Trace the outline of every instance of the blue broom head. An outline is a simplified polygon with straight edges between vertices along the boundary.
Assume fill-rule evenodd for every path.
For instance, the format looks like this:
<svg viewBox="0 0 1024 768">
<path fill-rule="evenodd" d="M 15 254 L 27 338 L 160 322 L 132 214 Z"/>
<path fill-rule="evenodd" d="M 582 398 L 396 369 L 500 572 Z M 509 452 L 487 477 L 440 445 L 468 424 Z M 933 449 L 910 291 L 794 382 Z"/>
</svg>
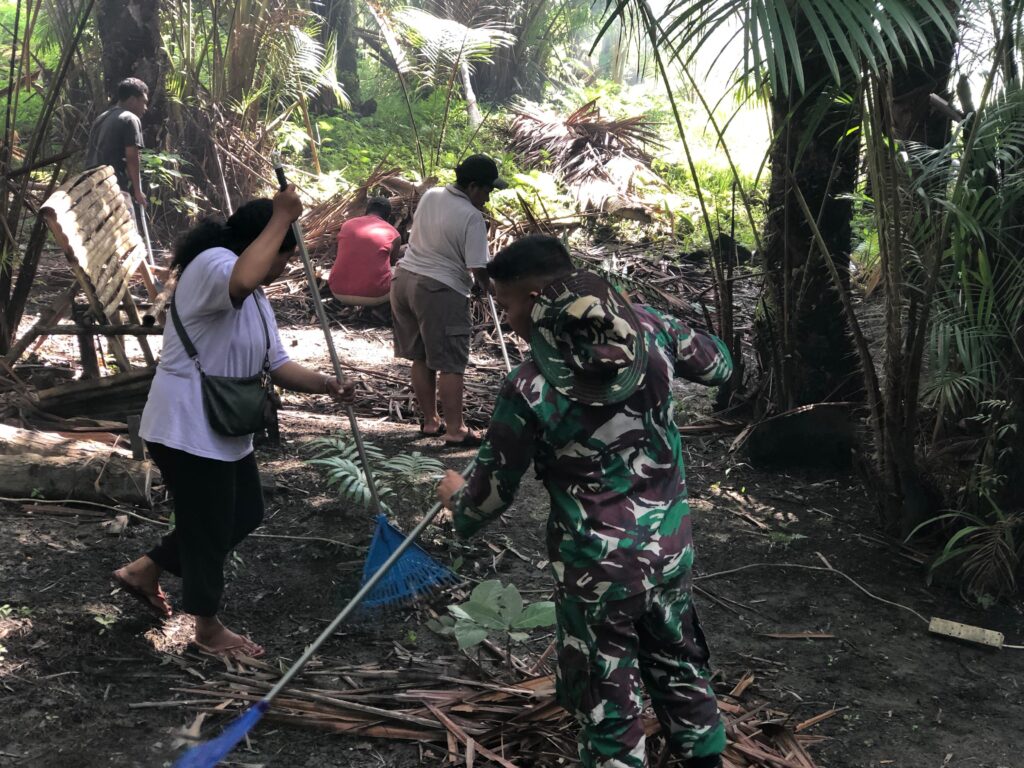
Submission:
<svg viewBox="0 0 1024 768">
<path fill-rule="evenodd" d="M 174 768 L 213 768 L 231 752 L 234 748 L 259 721 L 270 706 L 268 702 L 261 700 L 247 710 L 227 726 L 219 736 L 195 746 L 183 753 L 174 764 Z"/>
<path fill-rule="evenodd" d="M 458 577 L 447 567 L 439 563 L 414 542 L 400 557 L 362 602 L 362 609 L 387 608 L 409 601 L 438 586 L 458 581 Z M 404 534 L 388 522 L 387 518 L 382 514 L 377 516 L 377 524 L 364 566 L 362 582 L 364 585 L 406 538 Z"/>
</svg>

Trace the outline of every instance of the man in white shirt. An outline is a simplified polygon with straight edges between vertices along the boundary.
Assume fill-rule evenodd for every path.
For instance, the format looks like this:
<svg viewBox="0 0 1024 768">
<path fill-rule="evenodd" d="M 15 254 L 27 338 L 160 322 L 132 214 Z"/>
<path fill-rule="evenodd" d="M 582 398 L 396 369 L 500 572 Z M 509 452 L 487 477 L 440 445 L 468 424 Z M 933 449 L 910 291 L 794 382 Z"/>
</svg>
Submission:
<svg viewBox="0 0 1024 768">
<path fill-rule="evenodd" d="M 443 436 L 446 446 L 476 447 L 481 438 L 466 427 L 463 416 L 464 373 L 468 360 L 471 329 L 469 299 L 474 283 L 482 290 L 489 290 L 485 267 L 488 260 L 486 224 L 482 212 L 493 190 L 508 186 L 499 176 L 496 162 L 486 155 L 472 155 L 456 166 L 456 184 L 429 190 L 418 203 L 406 254 L 400 261 L 391 287 L 395 356 L 412 360 L 412 385 L 423 415 L 420 430 L 423 435 Z M 439 395 L 445 422 L 441 421 L 436 404 Z"/>
</svg>

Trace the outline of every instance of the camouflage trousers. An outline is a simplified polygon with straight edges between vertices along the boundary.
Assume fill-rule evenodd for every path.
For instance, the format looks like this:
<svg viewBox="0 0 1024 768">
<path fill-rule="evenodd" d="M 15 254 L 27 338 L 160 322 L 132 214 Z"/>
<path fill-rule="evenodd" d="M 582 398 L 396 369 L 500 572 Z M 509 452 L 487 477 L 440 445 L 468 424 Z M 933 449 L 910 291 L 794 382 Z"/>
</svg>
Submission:
<svg viewBox="0 0 1024 768">
<path fill-rule="evenodd" d="M 626 599 L 604 603 L 585 603 L 556 599 L 558 654 L 557 690 L 560 703 L 580 721 L 579 752 L 583 768 L 643 768 L 647 765 L 642 710 L 641 682 L 645 686 L 673 754 L 685 758 L 715 755 L 725 749 L 725 730 L 709 680 L 709 651 L 692 602 L 691 576 L 688 572 L 683 578 Z"/>
</svg>

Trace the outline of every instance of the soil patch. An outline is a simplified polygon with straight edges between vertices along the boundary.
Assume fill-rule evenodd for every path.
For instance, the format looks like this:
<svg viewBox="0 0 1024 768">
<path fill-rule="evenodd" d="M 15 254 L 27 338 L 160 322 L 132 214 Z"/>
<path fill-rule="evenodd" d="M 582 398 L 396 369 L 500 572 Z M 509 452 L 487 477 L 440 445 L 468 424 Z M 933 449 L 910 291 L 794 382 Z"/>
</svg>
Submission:
<svg viewBox="0 0 1024 768">
<path fill-rule="evenodd" d="M 1024 639 L 1024 619 L 1016 607 L 972 611 L 951 590 L 924 588 L 922 568 L 878 534 L 866 495 L 853 477 L 758 472 L 737 463 L 727 453 L 728 437 L 687 438 L 686 449 L 698 555 L 698 603 L 724 691 L 749 671 L 756 678 L 743 697 L 787 712 L 798 722 L 835 706 L 846 709 L 812 730 L 828 738 L 813 751 L 821 766 L 922 768 L 957 767 L 1014 768 L 1021 765 L 1019 714 L 1024 703 L 1024 652 L 997 652 L 927 635 L 924 624 L 907 610 L 878 601 L 828 567 L 845 574 L 871 593 L 928 617 L 934 615 L 1002 630 L 1011 643 Z M 114 514 L 97 507 L 77 515 L 30 514 L 20 502 L 0 506 L 6 532 L 0 547 L 0 722 L 0 766 L 169 766 L 197 712 L 174 689 L 188 686 L 221 663 L 191 655 L 185 647 L 190 627 L 180 618 L 161 626 L 109 586 L 109 571 L 148 548 L 161 531 L 167 507 L 142 513 L 156 523 L 135 519 L 119 534 L 101 524 Z M 260 535 L 247 540 L 230 563 L 223 618 L 267 647 L 267 660 L 293 660 L 356 589 L 374 521 L 367 510 L 339 503 L 317 470 L 304 463 L 303 442 L 346 427 L 346 419 L 319 399 L 289 396 L 281 418 L 284 441 L 280 449 L 257 451 L 263 469 L 277 479 Z M 468 545 L 454 546 L 441 528 L 428 535 L 425 548 L 469 577 L 511 579 L 531 600 L 547 598 L 551 587 L 542 540 L 547 494 L 530 477 L 510 514 Z M 231 765 L 404 767 L 439 763 L 407 744 L 346 738 L 269 722 L 232 756 Z M 382 662 L 399 644 L 422 655 L 452 656 L 454 645 L 424 628 L 430 609 L 444 611 L 445 595 L 418 606 L 345 628 L 329 643 L 324 653 L 350 663 Z M 340 355 L 400 378 L 407 376 L 375 334 L 336 333 Z M 417 438 L 415 424 L 364 418 L 360 427 L 386 453 L 433 450 L 433 440 Z M 316 330 L 297 325 L 284 329 L 297 359 L 322 362 Z M 706 410 L 709 398 L 703 390 L 683 389 L 680 411 L 684 417 Z M 398 522 L 407 529 L 429 501 L 407 499 Z M 452 468 L 464 467 L 470 453 L 436 453 Z M 540 632 L 529 648 L 539 654 L 551 638 Z M 211 716 L 204 725 L 207 735 L 223 721 Z M 179 584 L 167 581 L 173 601 Z M 815 639 L 785 637 L 810 632 Z"/>
</svg>

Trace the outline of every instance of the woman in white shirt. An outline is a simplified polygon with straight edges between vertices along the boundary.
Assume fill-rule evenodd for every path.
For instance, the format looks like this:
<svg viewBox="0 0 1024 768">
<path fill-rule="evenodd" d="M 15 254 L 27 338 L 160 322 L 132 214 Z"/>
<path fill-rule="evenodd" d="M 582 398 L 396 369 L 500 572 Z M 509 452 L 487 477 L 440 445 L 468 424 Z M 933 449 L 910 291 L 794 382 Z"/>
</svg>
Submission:
<svg viewBox="0 0 1024 768">
<path fill-rule="evenodd" d="M 199 371 L 173 325 L 167 324 L 161 358 L 142 417 L 141 434 L 174 499 L 175 527 L 152 551 L 112 573 L 114 582 L 160 617 L 171 616 L 171 607 L 158 581 L 165 570 L 182 578 L 182 609 L 196 617 L 195 646 L 206 653 L 262 655 L 263 647 L 224 626 L 217 616 L 224 584 L 222 567 L 229 552 L 261 523 L 263 502 L 251 435 L 228 437 L 213 430 L 204 412 Z M 355 384 L 310 370 L 289 359 L 281 343 L 271 307 L 261 288 L 280 277 L 297 248 L 290 224 L 300 216 L 303 206 L 291 185 L 271 199 L 254 200 L 242 206 L 226 221 L 206 218 L 176 244 L 173 266 L 180 274 L 173 302 L 204 372 L 214 376 L 241 377 L 256 375 L 269 359 L 270 379 L 279 387 L 297 392 L 326 394 L 343 403 L 351 403 Z"/>
</svg>

